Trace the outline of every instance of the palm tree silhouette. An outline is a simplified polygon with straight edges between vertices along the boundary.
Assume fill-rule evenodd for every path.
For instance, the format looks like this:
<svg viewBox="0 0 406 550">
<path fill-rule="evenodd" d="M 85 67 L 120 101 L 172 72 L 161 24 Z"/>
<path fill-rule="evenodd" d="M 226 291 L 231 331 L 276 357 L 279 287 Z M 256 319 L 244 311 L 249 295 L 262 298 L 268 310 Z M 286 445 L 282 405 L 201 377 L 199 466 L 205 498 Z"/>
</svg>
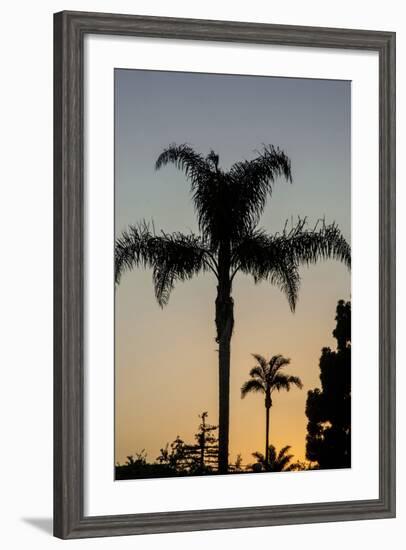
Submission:
<svg viewBox="0 0 406 550">
<path fill-rule="evenodd" d="M 292 182 L 290 161 L 283 151 L 271 145 L 264 147 L 253 160 L 236 162 L 227 172 L 220 168 L 218 155 L 212 151 L 205 157 L 186 144 L 172 144 L 160 154 L 156 162 L 156 170 L 170 163 L 183 171 L 190 184 L 200 234 L 166 233 L 155 234 L 155 229 L 144 221 L 129 227 L 115 242 L 115 279 L 118 284 L 123 271 L 139 266 L 152 269 L 156 299 L 161 307 L 166 305 L 176 282 L 189 280 L 200 272 L 213 272 L 217 282 L 217 295 L 215 303 L 216 340 L 218 344 L 219 382 L 219 473 L 228 473 L 230 346 L 234 323 L 232 288 L 233 279 L 238 272 L 253 276 L 255 282 L 266 280 L 278 286 L 287 296 L 291 308 L 294 312 L 300 281 L 298 265 L 314 263 L 322 258 L 336 258 L 350 266 L 350 248 L 336 224 L 326 225 L 324 221 L 311 229 L 307 228 L 305 219 L 301 219 L 289 230 L 286 225 L 281 233 L 269 235 L 257 226 L 276 179 L 280 177 Z"/>
<path fill-rule="evenodd" d="M 249 393 L 256 391 L 265 395 L 266 426 L 265 447 L 265 463 L 269 464 L 268 456 L 270 447 L 269 444 L 269 423 L 270 409 L 272 405 L 272 394 L 274 390 L 284 390 L 289 391 L 291 386 L 296 385 L 300 390 L 303 386 L 300 378 L 295 376 L 289 375 L 281 372 L 282 368 L 290 364 L 290 359 L 286 358 L 281 355 L 275 355 L 268 361 L 262 356 L 258 354 L 252 354 L 258 363 L 249 371 L 250 379 L 245 382 L 241 388 L 241 398 L 243 398 Z"/>
<path fill-rule="evenodd" d="M 257 459 L 257 463 L 252 466 L 253 471 L 257 470 L 256 465 L 259 465 L 261 469 L 270 472 L 292 471 L 297 469 L 297 464 L 290 464 L 293 457 L 293 454 L 287 454 L 292 446 L 288 445 L 284 447 L 277 454 L 276 449 L 273 445 L 269 445 L 267 454 L 269 458 L 265 459 L 263 453 L 257 452 L 252 453 L 252 456 Z"/>
</svg>

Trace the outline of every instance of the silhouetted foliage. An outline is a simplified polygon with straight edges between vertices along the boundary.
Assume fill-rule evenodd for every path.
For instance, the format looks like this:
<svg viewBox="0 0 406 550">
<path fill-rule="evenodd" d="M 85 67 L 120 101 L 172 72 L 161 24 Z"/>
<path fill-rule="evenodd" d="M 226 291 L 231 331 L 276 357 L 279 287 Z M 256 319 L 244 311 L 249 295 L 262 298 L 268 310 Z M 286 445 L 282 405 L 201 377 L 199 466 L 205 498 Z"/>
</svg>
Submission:
<svg viewBox="0 0 406 550">
<path fill-rule="evenodd" d="M 249 466 L 253 471 L 258 472 L 262 471 L 269 472 L 273 472 L 292 471 L 300 469 L 300 463 L 291 463 L 293 456 L 292 454 L 288 454 L 291 447 L 288 445 L 284 447 L 277 453 L 276 449 L 273 445 L 269 445 L 268 452 L 268 460 L 266 460 L 263 454 L 259 452 L 251 453 L 257 462 Z"/>
<path fill-rule="evenodd" d="M 210 424 L 206 424 L 206 420 L 208 415 L 207 410 L 200 415 L 201 421 L 199 428 L 199 432 L 194 436 L 197 443 L 193 448 L 192 454 L 193 458 L 193 462 L 190 469 L 192 473 L 212 472 L 214 470 L 218 468 L 218 440 L 216 433 L 218 427 Z"/>
<path fill-rule="evenodd" d="M 183 440 L 178 435 L 175 439 L 169 446 L 168 442 L 165 447 L 160 450 L 161 454 L 157 457 L 157 461 L 161 464 L 168 466 L 173 472 L 181 475 L 187 473 L 188 469 L 187 446 Z"/>
<path fill-rule="evenodd" d="M 318 464 L 310 462 L 311 461 L 305 460 L 297 460 L 296 462 L 292 464 L 291 472 L 292 471 L 300 471 L 311 470 L 315 470 L 319 469 L 319 468 Z"/>
<path fill-rule="evenodd" d="M 156 235 L 154 228 L 144 222 L 131 226 L 117 239 L 115 247 L 115 279 L 118 284 L 123 273 L 136 267 L 152 268 L 156 299 L 162 307 L 167 304 L 175 283 L 188 280 L 202 272 L 211 272 L 216 277 L 217 293 L 215 304 L 216 341 L 219 346 L 219 443 L 218 469 L 221 474 L 228 472 L 230 347 L 234 324 L 234 302 L 232 296 L 232 285 L 235 275 L 239 272 L 252 276 L 255 282 L 267 281 L 281 289 L 287 296 L 291 310 L 295 309 L 300 281 L 299 266 L 312 264 L 321 259 L 335 258 L 350 266 L 351 258 L 350 247 L 335 224 L 328 225 L 319 221 L 314 228 L 308 228 L 305 219 L 299 219 L 296 225 L 272 236 L 257 227 L 276 179 L 292 180 L 290 160 L 284 152 L 272 145 L 265 146 L 255 159 L 234 163 L 228 171 L 221 170 L 218 155 L 212 151 L 205 157 L 186 144 L 172 144 L 160 154 L 156 162 L 156 170 L 171 163 L 184 173 L 190 184 L 200 235 L 162 232 Z"/>
<path fill-rule="evenodd" d="M 123 465 L 117 464 L 115 468 L 115 479 L 118 480 L 142 478 L 169 477 L 176 475 L 176 471 L 167 465 L 165 465 L 154 463 L 147 463 L 146 458 L 147 458 L 146 453 L 143 451 L 135 456 L 128 456 L 125 464 Z"/>
<path fill-rule="evenodd" d="M 281 355 L 275 355 L 268 361 L 262 356 L 258 354 L 252 354 L 258 363 L 249 371 L 250 379 L 244 383 L 241 389 L 241 398 L 243 398 L 249 393 L 255 392 L 263 394 L 265 398 L 266 424 L 265 427 L 265 463 L 268 459 L 267 456 L 270 449 L 275 447 L 269 445 L 269 421 L 270 409 L 272 405 L 272 394 L 275 390 L 279 391 L 283 389 L 287 391 L 294 385 L 301 389 L 303 386 L 299 377 L 286 374 L 280 371 L 285 367 L 290 364 L 290 359 L 286 358 Z"/>
<path fill-rule="evenodd" d="M 234 473 L 241 473 L 244 471 L 244 467 L 242 462 L 242 458 L 241 454 L 237 454 L 235 462 L 231 464 L 229 464 L 229 472 Z"/>
<path fill-rule="evenodd" d="M 318 464 L 321 469 L 342 468 L 349 468 L 351 464 L 351 303 L 340 300 L 337 306 L 335 319 L 337 323 L 332 335 L 337 339 L 337 348 L 335 352 L 328 348 L 323 348 L 319 363 L 320 371 L 321 389 L 317 388 L 308 392 L 306 407 L 306 414 L 308 418 L 306 445 L 306 455 L 307 459 Z"/>
<path fill-rule="evenodd" d="M 217 468 L 218 450 L 218 440 L 215 434 L 217 430 L 217 426 L 207 424 L 206 420 L 209 413 L 205 412 L 198 416 L 202 419 L 199 426 L 199 430 L 195 435 L 196 444 L 185 444 L 178 436 L 170 445 L 161 450 L 161 454 L 157 459 L 159 463 L 168 465 L 172 468 L 179 474 L 195 474 L 212 473 Z"/>
<path fill-rule="evenodd" d="M 203 412 L 199 417 L 201 420 L 198 431 L 195 435 L 196 444 L 187 444 L 178 435 L 172 443 L 167 443 L 165 447 L 160 450 L 160 454 L 154 463 L 148 463 L 146 460 L 146 454 L 144 450 L 134 456 L 128 456 L 125 465 L 116 464 L 116 479 L 125 479 L 155 477 L 163 477 L 210 474 L 216 473 L 218 456 L 218 440 L 216 436 L 217 426 L 212 425 L 207 423 L 208 412 Z"/>
<path fill-rule="evenodd" d="M 217 427 L 207 423 L 207 411 L 198 416 L 201 420 L 198 431 L 195 435 L 196 444 L 187 444 L 178 435 L 172 443 L 162 448 L 155 462 L 147 463 L 147 456 L 144 450 L 134 456 L 128 456 L 125 464 L 117 464 L 115 468 L 116 480 L 165 477 L 217 474 L 218 440 L 216 436 Z M 255 472 L 269 472 L 292 471 L 312 469 L 310 463 L 300 462 L 292 462 L 293 455 L 289 454 L 290 446 L 285 446 L 277 453 L 274 446 L 270 444 L 269 449 L 268 465 L 260 452 L 251 453 L 257 459 L 255 464 L 243 465 L 241 453 L 237 455 L 234 463 L 228 465 L 228 474 L 243 474 Z"/>
</svg>

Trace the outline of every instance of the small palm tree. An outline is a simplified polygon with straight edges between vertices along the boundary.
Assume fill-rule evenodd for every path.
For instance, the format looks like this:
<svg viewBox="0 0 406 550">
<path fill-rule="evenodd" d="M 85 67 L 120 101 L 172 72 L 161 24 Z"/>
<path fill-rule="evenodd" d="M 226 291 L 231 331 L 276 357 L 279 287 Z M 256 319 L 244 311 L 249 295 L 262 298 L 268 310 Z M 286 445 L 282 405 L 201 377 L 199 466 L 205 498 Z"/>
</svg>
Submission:
<svg viewBox="0 0 406 550">
<path fill-rule="evenodd" d="M 315 263 L 321 259 L 335 258 L 350 267 L 351 257 L 350 247 L 335 223 L 327 225 L 323 222 L 312 228 L 307 228 L 305 219 L 299 219 L 298 224 L 275 235 L 268 235 L 258 224 L 277 178 L 292 181 L 290 160 L 283 151 L 271 145 L 265 146 L 256 158 L 235 163 L 227 172 L 220 168 L 218 155 L 212 151 L 205 157 L 186 144 L 180 145 L 172 144 L 160 154 L 156 162 L 156 170 L 170 163 L 183 171 L 190 184 L 200 234 L 164 233 L 156 234 L 154 228 L 143 222 L 132 226 L 117 239 L 115 246 L 115 278 L 117 285 L 124 271 L 140 267 L 152 269 L 156 299 L 161 307 L 165 306 L 176 283 L 185 281 L 204 271 L 214 274 L 217 287 L 215 307 L 216 340 L 218 344 L 219 386 L 219 473 L 228 473 L 230 349 L 234 323 L 234 301 L 232 295 L 233 280 L 238 272 L 252 276 L 255 282 L 267 281 L 278 287 L 286 294 L 291 310 L 295 309 L 300 283 L 299 266 Z"/>
<path fill-rule="evenodd" d="M 295 376 L 289 375 L 281 372 L 282 368 L 290 364 L 290 359 L 286 358 L 281 355 L 275 355 L 268 361 L 262 356 L 258 354 L 252 354 L 258 363 L 249 371 L 250 379 L 244 383 L 241 389 L 241 398 L 243 398 L 249 393 L 254 392 L 258 392 L 265 395 L 266 424 L 265 451 L 265 463 L 268 464 L 269 442 L 269 423 L 270 409 L 272 405 L 272 394 L 275 389 L 279 391 L 283 389 L 289 391 L 292 385 L 294 385 L 301 389 L 303 386 L 300 378 Z"/>
<path fill-rule="evenodd" d="M 267 454 L 268 456 L 267 461 L 261 452 L 253 452 L 252 455 L 257 461 L 257 463 L 251 466 L 254 471 L 258 469 L 260 471 L 257 465 L 262 469 L 269 472 L 273 472 L 292 471 L 297 469 L 297 464 L 290 464 L 293 457 L 293 454 L 287 454 L 292 446 L 284 446 L 277 454 L 276 449 L 273 445 L 269 445 Z"/>
</svg>

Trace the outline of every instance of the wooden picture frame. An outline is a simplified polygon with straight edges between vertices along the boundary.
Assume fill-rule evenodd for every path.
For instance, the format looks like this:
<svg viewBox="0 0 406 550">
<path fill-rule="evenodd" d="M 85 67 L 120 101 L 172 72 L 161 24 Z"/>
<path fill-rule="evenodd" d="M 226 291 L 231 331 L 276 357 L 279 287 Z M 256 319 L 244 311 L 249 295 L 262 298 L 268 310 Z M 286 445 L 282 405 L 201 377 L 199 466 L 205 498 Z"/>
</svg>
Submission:
<svg viewBox="0 0 406 550">
<path fill-rule="evenodd" d="M 62 12 L 54 16 L 54 236 L 54 446 L 54 535 L 63 539 L 74 538 L 200 530 L 394 517 L 395 513 L 395 33 L 388 32 L 306 27 L 94 13 Z M 380 131 L 379 160 L 380 164 L 379 199 L 380 206 L 379 227 L 380 276 L 379 307 L 380 342 L 379 347 L 379 499 L 373 500 L 235 508 L 90 517 L 84 515 L 83 504 L 84 487 L 83 456 L 84 449 L 83 340 L 83 178 L 83 41 L 86 34 L 117 35 L 285 45 L 374 51 L 379 53 L 379 125 Z"/>
</svg>

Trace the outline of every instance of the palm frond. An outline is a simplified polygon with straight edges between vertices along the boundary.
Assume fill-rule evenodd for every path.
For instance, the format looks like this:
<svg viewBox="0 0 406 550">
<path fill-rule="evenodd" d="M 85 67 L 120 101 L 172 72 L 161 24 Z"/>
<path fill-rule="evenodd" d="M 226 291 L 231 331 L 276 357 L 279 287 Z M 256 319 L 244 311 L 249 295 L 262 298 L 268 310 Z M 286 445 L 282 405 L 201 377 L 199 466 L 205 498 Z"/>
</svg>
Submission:
<svg viewBox="0 0 406 550">
<path fill-rule="evenodd" d="M 246 232 L 252 230 L 258 222 L 259 218 L 263 211 L 266 204 L 267 198 L 271 195 L 274 182 L 279 177 L 283 177 L 288 181 L 292 181 L 291 168 L 291 164 L 290 160 L 282 150 L 271 145 L 264 145 L 263 149 L 255 159 L 234 163 L 230 170 L 229 175 L 231 179 L 234 199 L 233 206 L 235 213 L 239 220 L 241 229 Z"/>
<path fill-rule="evenodd" d="M 290 469 L 289 464 L 293 457 L 294 456 L 290 454 L 286 454 L 291 447 L 287 446 L 284 447 L 277 453 L 275 446 L 271 444 L 268 448 L 268 462 L 266 462 L 264 455 L 258 452 L 252 453 L 252 454 L 263 467 L 266 471 L 273 472 L 289 471 Z"/>
<path fill-rule="evenodd" d="M 275 376 L 281 369 L 290 364 L 290 358 L 287 358 L 280 354 L 274 356 L 270 359 L 269 366 L 269 376 L 272 380 Z"/>
<path fill-rule="evenodd" d="M 241 398 L 244 398 L 248 393 L 255 392 L 264 392 L 264 387 L 262 383 L 259 380 L 255 379 L 250 379 L 243 384 L 241 388 Z"/>
<path fill-rule="evenodd" d="M 281 373 L 277 373 L 273 378 L 272 383 L 272 387 L 279 391 L 282 389 L 289 391 L 292 385 L 296 386 L 301 390 L 303 386 L 301 379 L 297 376 L 287 375 Z"/>
<path fill-rule="evenodd" d="M 261 366 L 257 365 L 257 366 L 252 367 L 249 373 L 250 377 L 254 378 L 258 378 L 260 380 L 265 380 L 266 376 L 266 371 Z"/>
<path fill-rule="evenodd" d="M 293 375 L 288 375 L 288 380 L 291 385 L 295 385 L 297 388 L 302 389 L 303 389 L 303 384 L 302 380 L 298 377 Z"/>
<path fill-rule="evenodd" d="M 170 163 L 175 165 L 180 170 L 184 172 L 192 187 L 192 190 L 204 182 L 205 183 L 211 174 L 210 167 L 202 155 L 198 153 L 188 144 L 181 144 L 179 145 L 172 143 L 160 154 L 155 164 L 155 169 L 158 170 Z"/>
<path fill-rule="evenodd" d="M 286 455 L 286 454 L 291 448 L 291 446 L 289 445 L 285 445 L 287 446 L 282 447 L 279 452 L 277 458 L 278 461 L 282 460 Z M 292 457 L 294 455 L 291 455 L 291 459 Z"/>
<path fill-rule="evenodd" d="M 306 227 L 306 219 L 299 219 L 296 225 L 288 231 L 286 224 L 282 233 L 269 236 L 262 230 L 257 230 L 245 235 L 233 251 L 233 258 L 234 274 L 239 270 L 254 277 L 255 282 L 266 280 L 279 287 L 287 296 L 291 310 L 294 311 L 297 300 L 300 283 L 299 266 L 303 264 L 308 265 L 315 263 L 320 260 L 335 259 L 345 263 L 349 269 L 351 265 L 351 248 L 335 223 L 328 225 L 323 221 L 317 223 L 312 230 Z"/>
<path fill-rule="evenodd" d="M 252 456 L 258 460 L 256 461 L 263 464 L 264 462 L 265 464 L 265 458 L 263 454 L 257 451 L 256 451 L 252 453 Z"/>
<path fill-rule="evenodd" d="M 295 310 L 300 284 L 300 278 L 297 264 L 295 263 L 293 254 L 287 254 L 285 249 L 279 246 L 275 246 L 273 237 L 267 235 L 263 230 L 258 230 L 250 233 L 243 237 L 238 245 L 233 251 L 233 266 L 236 272 L 241 271 L 246 274 L 253 276 L 255 282 L 258 283 L 265 280 L 276 286 L 286 295 L 291 311 Z"/>
<path fill-rule="evenodd" d="M 268 448 L 268 463 L 265 459 L 265 456 L 261 453 L 257 451 L 252 453 L 252 455 L 263 468 L 265 471 L 274 472 L 290 471 L 295 469 L 295 465 L 290 466 L 290 463 L 294 455 L 292 454 L 287 454 L 292 447 L 288 445 L 284 447 L 277 453 L 275 446 L 271 444 Z"/>
<path fill-rule="evenodd" d="M 171 234 L 164 234 L 158 241 L 159 244 L 157 258 L 153 270 L 153 276 L 156 298 L 160 306 L 167 305 L 170 294 L 176 282 L 182 282 L 190 279 L 201 271 L 207 271 L 207 265 L 204 263 L 205 253 L 200 239 L 192 235 L 184 235 L 180 233 L 175 233 Z"/>
<path fill-rule="evenodd" d="M 268 447 L 268 459 L 270 464 L 275 463 L 276 459 L 276 449 L 274 445 L 270 444 Z"/>
<path fill-rule="evenodd" d="M 280 450 L 275 460 L 275 468 L 279 471 L 289 471 L 289 467 L 288 466 L 292 459 L 294 455 L 292 454 L 287 454 L 291 447 L 292 446 L 288 445 L 280 449 Z"/>
<path fill-rule="evenodd" d="M 259 354 L 252 354 L 252 355 L 258 363 L 262 369 L 264 372 L 267 366 L 267 361 L 265 357 Z"/>
<path fill-rule="evenodd" d="M 289 470 L 288 466 L 294 455 L 292 454 L 288 454 L 290 455 L 285 455 L 276 461 L 275 468 L 278 471 L 289 471 Z"/>
<path fill-rule="evenodd" d="M 189 144 L 172 144 L 158 156 L 155 166 L 157 170 L 170 163 L 171 163 L 184 172 L 191 185 L 192 197 L 197 215 L 199 228 L 205 238 L 210 239 L 212 247 L 216 246 L 225 232 L 230 233 L 233 225 L 229 219 L 232 210 L 228 207 L 230 203 L 227 182 L 228 181 L 223 172 L 219 170 L 218 165 L 219 157 L 212 150 L 206 158 L 196 152 Z"/>
<path fill-rule="evenodd" d="M 188 280 L 201 271 L 205 271 L 210 268 L 207 259 L 207 248 L 202 239 L 192 234 L 186 235 L 179 233 L 157 235 L 149 229 L 149 225 L 144 222 L 136 226 L 132 226 L 117 239 L 115 247 L 115 277 L 116 283 L 120 282 L 121 275 L 126 271 L 138 267 L 151 268 L 153 272 L 153 277 L 155 293 L 158 303 L 162 307 L 168 303 L 170 294 L 176 282 Z"/>
<path fill-rule="evenodd" d="M 280 368 L 281 368 L 286 365 L 290 364 L 290 359 L 286 358 L 282 355 L 281 354 L 277 354 L 277 355 L 272 356 L 269 362 L 270 371 L 275 372 Z"/>
<path fill-rule="evenodd" d="M 342 234 L 336 223 L 326 224 L 324 220 L 319 220 L 313 228 L 308 228 L 306 218 L 298 220 L 297 224 L 289 230 L 286 224 L 282 234 L 273 236 L 273 246 L 288 257 L 291 262 L 298 266 L 302 264 L 308 265 L 313 264 L 321 260 L 334 259 L 343 262 L 349 269 L 351 266 L 351 248 Z"/>
<path fill-rule="evenodd" d="M 115 282 L 118 284 L 124 271 L 132 269 L 137 266 L 144 267 L 151 267 L 153 264 L 153 238 L 155 237 L 150 231 L 149 226 L 146 222 L 142 222 L 135 226 L 130 226 L 128 231 L 124 231 L 115 243 Z"/>
<path fill-rule="evenodd" d="M 254 228 L 264 208 L 268 196 L 271 192 L 273 183 L 277 177 L 285 175 L 287 179 L 291 179 L 290 162 L 287 156 L 280 150 L 270 145 L 264 148 L 257 158 L 252 160 L 234 164 L 227 173 L 218 168 L 218 156 L 212 150 L 206 159 L 212 169 L 210 177 L 204 179 L 204 184 L 200 184 L 194 188 L 193 199 L 198 215 L 199 227 L 204 234 L 209 235 L 213 246 L 217 245 L 220 241 L 226 239 L 238 244 L 242 236 Z"/>
<path fill-rule="evenodd" d="M 285 366 L 290 364 L 291 361 L 290 358 L 287 358 L 280 354 L 276 356 L 273 364 L 279 369 Z"/>
</svg>

